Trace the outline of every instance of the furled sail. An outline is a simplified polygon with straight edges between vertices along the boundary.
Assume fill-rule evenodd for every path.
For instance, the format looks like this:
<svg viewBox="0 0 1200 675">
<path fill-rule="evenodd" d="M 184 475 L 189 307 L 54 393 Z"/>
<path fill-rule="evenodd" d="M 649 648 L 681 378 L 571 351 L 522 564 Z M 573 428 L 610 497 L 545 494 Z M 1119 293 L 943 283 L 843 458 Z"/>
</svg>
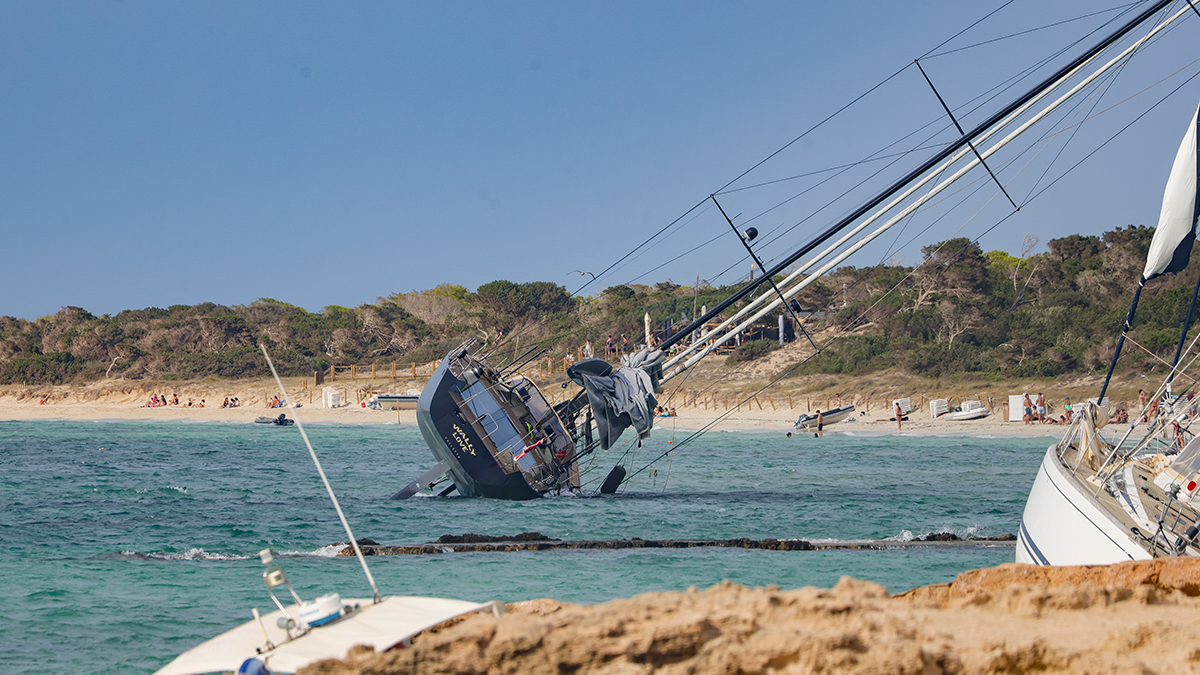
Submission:
<svg viewBox="0 0 1200 675">
<path fill-rule="evenodd" d="M 607 450 L 614 445 L 625 429 L 631 426 L 637 431 L 639 441 L 648 437 L 653 425 L 654 409 L 657 405 L 655 394 L 660 392 L 661 368 L 665 356 L 660 350 L 644 350 L 635 354 L 622 356 L 622 366 L 614 371 L 611 365 L 602 359 L 585 359 L 568 368 L 568 377 L 585 389 L 596 420 L 601 449 Z"/>
<path fill-rule="evenodd" d="M 1165 188 L 1159 221 L 1148 252 L 1146 264 L 1142 276 L 1145 281 L 1165 273 L 1180 272 L 1187 265 L 1196 236 L 1195 231 L 1200 209 L 1200 202 L 1197 198 L 1198 168 L 1197 126 L 1200 121 L 1199 107 L 1181 143 Z"/>
</svg>

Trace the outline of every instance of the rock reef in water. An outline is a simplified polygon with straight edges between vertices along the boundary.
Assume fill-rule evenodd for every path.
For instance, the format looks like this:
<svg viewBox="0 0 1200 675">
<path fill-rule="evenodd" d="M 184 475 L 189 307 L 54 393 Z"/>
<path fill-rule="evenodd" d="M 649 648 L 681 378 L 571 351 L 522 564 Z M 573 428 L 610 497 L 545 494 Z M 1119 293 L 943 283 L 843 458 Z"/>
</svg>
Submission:
<svg viewBox="0 0 1200 675">
<path fill-rule="evenodd" d="M 415 555 L 478 552 L 517 552 L 574 549 L 679 549 L 713 547 L 753 549 L 780 551 L 812 551 L 837 549 L 852 550 L 877 550 L 934 546 L 969 546 L 1014 543 L 1016 535 L 1008 534 L 990 537 L 974 537 L 963 539 L 951 533 L 935 533 L 907 541 L 889 540 L 829 541 L 814 543 L 798 539 L 754 539 L 748 538 L 716 539 L 683 539 L 649 540 L 638 538 L 606 540 L 564 540 L 551 538 L 538 532 L 525 532 L 517 535 L 494 536 L 471 533 L 460 535 L 445 534 L 432 543 L 397 545 L 382 545 L 368 539 L 358 541 L 363 555 Z M 337 555 L 347 557 L 354 555 L 354 550 L 342 541 L 343 548 Z"/>
<path fill-rule="evenodd" d="M 843 577 L 833 589 L 805 588 L 786 592 L 774 587 L 751 589 L 725 582 L 702 591 L 652 593 L 590 606 L 539 600 L 510 604 L 505 616 L 477 615 L 418 637 L 411 648 L 379 654 L 358 647 L 343 661 L 324 661 L 302 669 L 298 675 L 343 675 L 517 673 L 545 674 L 578 673 L 849 673 L 853 674 L 1018 673 L 1190 673 L 1200 671 L 1200 560 L 1172 559 L 1104 566 L 1045 568 L 1013 564 L 962 573 L 953 582 L 915 589 L 893 597 L 878 584 Z"/>
</svg>

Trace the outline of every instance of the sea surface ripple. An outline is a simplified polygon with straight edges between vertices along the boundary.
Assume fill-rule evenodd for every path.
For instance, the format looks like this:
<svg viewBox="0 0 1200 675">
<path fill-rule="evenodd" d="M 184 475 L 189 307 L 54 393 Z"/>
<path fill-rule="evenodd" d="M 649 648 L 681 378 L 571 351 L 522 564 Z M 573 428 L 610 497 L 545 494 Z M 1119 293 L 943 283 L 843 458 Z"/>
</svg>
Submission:
<svg viewBox="0 0 1200 675">
<path fill-rule="evenodd" d="M 333 556 L 345 536 L 296 429 L 242 423 L 0 422 L 0 602 L 0 673 L 151 673 L 181 652 L 250 618 L 250 607 L 269 608 L 257 552 L 272 547 L 302 598 L 336 590 L 346 598 L 372 595 L 355 560 Z M 782 433 L 713 432 L 656 463 L 615 496 L 561 497 L 517 503 L 455 497 L 390 501 L 388 497 L 434 463 L 416 427 L 393 425 L 308 425 L 307 429 L 356 535 L 387 544 L 429 542 L 444 534 L 513 534 L 533 530 L 560 539 L 712 539 L 905 540 L 936 532 L 986 536 L 1014 533 L 1047 439 L 840 435 L 784 437 Z M 951 579 L 960 571 L 1012 561 L 1012 546 L 789 552 L 717 548 L 590 550 L 374 557 L 368 561 L 383 593 L 513 601 L 542 597 L 585 603 L 732 580 L 743 585 L 832 586 L 842 574 L 875 581 L 895 591 Z M 639 468 L 683 437 L 658 429 L 642 449 L 616 449 L 589 462 L 592 492 L 620 457 Z"/>
</svg>

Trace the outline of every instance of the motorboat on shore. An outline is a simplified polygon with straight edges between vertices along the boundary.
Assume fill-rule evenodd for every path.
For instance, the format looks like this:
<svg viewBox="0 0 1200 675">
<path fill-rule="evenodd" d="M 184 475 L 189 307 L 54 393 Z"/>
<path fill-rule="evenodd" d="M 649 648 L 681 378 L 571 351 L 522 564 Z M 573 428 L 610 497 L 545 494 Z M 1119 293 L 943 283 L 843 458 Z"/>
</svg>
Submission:
<svg viewBox="0 0 1200 675">
<path fill-rule="evenodd" d="M 992 412 L 980 401 L 963 401 L 959 407 L 950 408 L 946 399 L 936 399 L 930 402 L 931 418 L 936 419 L 941 419 L 949 421 L 963 421 L 984 418 Z"/>
<path fill-rule="evenodd" d="M 367 407 L 372 409 L 381 410 L 415 410 L 419 400 L 419 394 L 374 394 L 367 402 Z"/>
<path fill-rule="evenodd" d="M 1147 281 L 1163 274 L 1183 271 L 1190 260 L 1200 208 L 1198 187 L 1200 112 L 1198 107 L 1181 143 L 1165 190 L 1159 222 L 1147 254 L 1147 259 L 1100 395 L 1079 407 L 1064 438 L 1048 448 L 1032 486 L 1019 528 L 1016 561 L 1041 565 L 1104 564 L 1161 557 L 1200 555 L 1200 500 L 1200 437 L 1191 430 L 1197 411 L 1191 400 L 1196 388 L 1197 337 L 1183 350 L 1196 302 L 1196 292 L 1183 324 L 1174 362 L 1154 394 L 1151 407 L 1116 438 L 1106 438 L 1101 434 L 1110 421 L 1110 412 L 1102 403 L 1126 336 L 1133 323 L 1138 300 Z"/>
<path fill-rule="evenodd" d="M 795 429 L 805 429 L 816 428 L 818 423 L 817 418 L 819 414 L 821 418 L 821 424 L 826 425 L 837 423 L 852 417 L 855 411 L 855 405 L 849 404 L 823 412 L 819 410 L 815 413 L 805 414 L 800 416 L 794 426 Z"/>
</svg>

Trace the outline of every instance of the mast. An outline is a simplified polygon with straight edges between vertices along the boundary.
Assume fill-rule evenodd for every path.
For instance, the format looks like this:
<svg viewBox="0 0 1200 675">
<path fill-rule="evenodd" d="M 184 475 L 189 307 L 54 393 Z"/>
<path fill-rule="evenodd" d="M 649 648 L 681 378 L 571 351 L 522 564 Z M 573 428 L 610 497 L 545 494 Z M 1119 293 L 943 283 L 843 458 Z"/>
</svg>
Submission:
<svg viewBox="0 0 1200 675">
<path fill-rule="evenodd" d="M 1103 385 L 1097 402 L 1102 404 L 1124 342 L 1131 326 L 1142 289 L 1148 281 L 1162 274 L 1180 272 L 1187 267 L 1196 237 L 1195 230 L 1200 214 L 1200 200 L 1198 193 L 1200 182 L 1200 108 L 1200 105 L 1181 141 L 1165 187 L 1159 220 L 1147 254 L 1147 259 Z M 1171 382 L 1189 326 L 1196 299 L 1194 293 L 1167 384 Z"/>
<path fill-rule="evenodd" d="M 1085 64 L 1157 13 L 1171 4 L 1175 0 L 1157 0 L 1148 8 L 1037 85 L 1029 90 L 901 178 L 893 183 L 785 258 L 769 270 L 764 270 L 761 277 L 748 283 L 660 346 L 664 350 L 681 340 L 683 336 L 696 330 L 798 260 L 948 158 L 1041 94 L 1055 87 Z"/>
</svg>

